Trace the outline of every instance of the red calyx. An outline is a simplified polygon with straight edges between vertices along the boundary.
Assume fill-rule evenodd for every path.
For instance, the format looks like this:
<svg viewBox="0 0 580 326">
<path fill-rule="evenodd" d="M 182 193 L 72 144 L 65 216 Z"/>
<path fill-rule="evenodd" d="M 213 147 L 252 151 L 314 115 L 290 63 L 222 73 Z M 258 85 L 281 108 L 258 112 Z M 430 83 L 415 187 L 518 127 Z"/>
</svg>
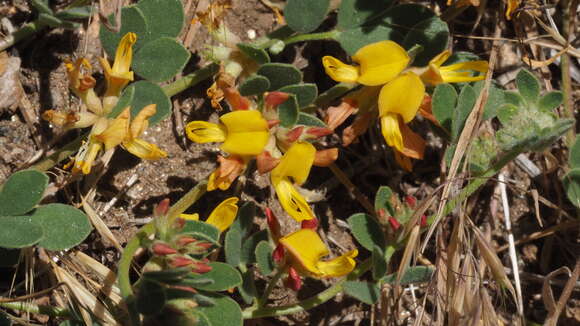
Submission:
<svg viewBox="0 0 580 326">
<path fill-rule="evenodd" d="M 397 231 L 401 226 L 400 222 L 396 219 L 394 217 L 390 216 L 388 219 L 389 222 L 394 231 Z"/>
<path fill-rule="evenodd" d="M 164 243 L 163 243 L 157 242 L 159 243 L 154 243 L 151 249 L 154 254 L 160 256 L 164 256 L 177 253 L 177 250 Z"/>
<path fill-rule="evenodd" d="M 309 229 L 316 230 L 319 224 L 318 220 L 315 218 L 308 220 L 303 220 L 301 223 L 301 228 L 304 229 Z"/>
<path fill-rule="evenodd" d="M 288 272 L 288 278 L 286 279 L 285 286 L 295 291 L 299 291 L 302 285 L 302 281 L 298 273 L 293 267 L 289 267 Z"/>
</svg>

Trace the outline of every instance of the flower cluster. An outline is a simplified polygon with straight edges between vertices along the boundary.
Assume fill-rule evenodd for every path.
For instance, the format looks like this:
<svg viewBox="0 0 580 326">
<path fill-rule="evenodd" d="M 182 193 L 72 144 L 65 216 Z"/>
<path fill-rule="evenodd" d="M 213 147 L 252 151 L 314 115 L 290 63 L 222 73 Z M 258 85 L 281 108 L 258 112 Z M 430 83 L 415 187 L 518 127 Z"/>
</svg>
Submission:
<svg viewBox="0 0 580 326">
<path fill-rule="evenodd" d="M 121 40 L 117 49 L 115 58 L 112 68 L 106 59 L 100 57 L 100 62 L 106 79 L 107 87 L 102 99 L 97 95 L 94 89 L 96 83 L 94 78 L 88 73 L 92 67 L 86 59 L 81 58 L 74 62 L 67 62 L 66 66 L 69 78 L 69 86 L 73 93 L 81 99 L 83 106 L 79 112 L 73 111 L 68 112 L 49 110 L 43 114 L 43 118 L 55 125 L 66 129 L 91 127 L 90 134 L 79 150 L 74 159 L 73 166 L 73 173 L 89 174 L 93 164 L 101 150 L 109 151 L 119 145 L 134 155 L 144 159 L 152 160 L 167 157 L 166 153 L 155 145 L 147 142 L 140 138 L 149 125 L 148 119 L 156 113 L 156 105 L 152 104 L 142 108 L 132 120 L 130 114 L 130 107 L 125 108 L 115 117 L 111 117 L 112 111 L 117 104 L 122 91 L 133 78 L 133 73 L 130 69 L 132 58 L 132 47 L 136 41 L 136 35 L 128 32 Z"/>
</svg>

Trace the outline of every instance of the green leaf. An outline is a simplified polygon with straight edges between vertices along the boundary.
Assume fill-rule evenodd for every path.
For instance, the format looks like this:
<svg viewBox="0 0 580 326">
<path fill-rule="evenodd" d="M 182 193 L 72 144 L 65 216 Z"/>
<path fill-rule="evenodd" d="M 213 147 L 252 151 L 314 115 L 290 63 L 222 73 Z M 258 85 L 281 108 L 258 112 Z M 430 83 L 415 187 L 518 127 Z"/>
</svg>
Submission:
<svg viewBox="0 0 580 326">
<path fill-rule="evenodd" d="M 137 293 L 136 302 L 136 307 L 138 312 L 145 315 L 153 315 L 160 312 L 165 305 L 166 301 L 166 294 L 163 286 L 156 282 L 150 281 L 145 279 L 141 282 Z"/>
<path fill-rule="evenodd" d="M 298 117 L 296 124 L 301 125 L 309 126 L 322 127 L 327 127 L 327 125 L 322 121 L 313 115 L 302 112 L 299 112 Z"/>
<path fill-rule="evenodd" d="M 90 6 L 84 6 L 80 7 L 75 7 L 61 11 L 58 12 L 55 16 L 60 19 L 63 20 L 75 20 L 86 19 L 90 17 L 92 7 Z"/>
<path fill-rule="evenodd" d="M 259 75 L 254 74 L 245 79 L 239 86 L 240 95 L 245 96 L 260 95 L 267 91 L 270 87 L 270 81 L 266 77 Z"/>
<path fill-rule="evenodd" d="M 580 168 L 574 168 L 566 174 L 562 180 L 563 185 L 567 196 L 574 206 L 580 208 Z"/>
<path fill-rule="evenodd" d="M 521 106 L 524 104 L 524 100 L 521 95 L 517 92 L 513 91 L 504 91 L 504 96 L 506 103 L 511 104 L 515 106 Z"/>
<path fill-rule="evenodd" d="M 272 91 L 277 90 L 284 86 L 296 84 L 300 83 L 302 79 L 302 73 L 297 68 L 290 64 L 276 63 L 268 63 L 264 64 L 258 69 L 257 74 L 261 75 L 267 78 L 270 82 L 270 86 L 269 90 Z"/>
<path fill-rule="evenodd" d="M 412 29 L 416 25 L 421 22 L 437 16 L 432 10 L 422 5 L 416 4 L 402 4 L 393 7 L 385 12 L 385 16 L 382 22 L 384 24 L 396 28 L 400 28 L 403 33 L 406 33 Z"/>
<path fill-rule="evenodd" d="M 491 119 L 497 116 L 497 112 L 500 107 L 506 103 L 505 92 L 501 89 L 492 81 L 488 91 L 488 95 L 486 103 L 484 107 L 483 119 L 486 120 Z M 484 81 L 479 81 L 473 85 L 475 91 L 478 97 L 484 85 Z"/>
<path fill-rule="evenodd" d="M 336 39 L 344 50 L 351 56 L 355 54 L 357 50 L 358 50 L 364 46 L 369 44 L 385 40 L 392 40 L 400 43 L 404 38 L 400 32 L 389 26 L 381 25 L 374 25 L 372 26 L 363 26 L 343 31 L 339 33 Z"/>
<path fill-rule="evenodd" d="M 458 96 L 456 90 L 452 85 L 448 84 L 438 84 L 435 89 L 432 98 L 432 110 L 435 117 L 439 123 L 447 132 L 451 133 L 452 125 L 452 120 L 457 101 Z"/>
<path fill-rule="evenodd" d="M 380 186 L 376 194 L 374 203 L 375 211 L 378 212 L 383 209 L 390 215 L 393 216 L 395 215 L 395 211 L 392 205 L 392 199 L 393 193 L 391 189 L 387 186 Z"/>
<path fill-rule="evenodd" d="M 126 94 L 130 94 L 130 92 L 134 92 L 133 100 L 130 102 L 131 110 L 131 117 L 135 117 L 144 107 L 150 104 L 156 104 L 156 113 L 148 120 L 151 127 L 167 117 L 171 111 L 171 101 L 164 92 L 161 87 L 148 81 L 139 81 L 132 84 L 124 91 L 120 101 L 126 101 L 122 99 Z M 134 87 L 134 91 L 129 89 Z"/>
<path fill-rule="evenodd" d="M 403 277 L 401 278 L 400 285 L 407 285 L 413 283 L 424 283 L 430 281 L 431 278 L 434 271 L 434 269 L 430 267 L 424 266 L 416 266 L 414 267 L 409 267 L 406 271 Z M 397 273 L 393 273 L 386 276 L 381 280 L 381 282 L 390 284 L 394 284 L 397 277 Z"/>
<path fill-rule="evenodd" d="M 473 109 L 474 106 L 477 99 L 477 96 L 474 90 L 470 85 L 466 84 L 462 89 L 459 95 L 457 103 L 457 107 L 455 109 L 453 117 L 452 124 L 451 136 L 453 141 L 457 141 L 462 131 L 465 124 L 466 119 Z"/>
<path fill-rule="evenodd" d="M 134 32 L 137 36 L 137 40 L 133 47 L 133 51 L 137 51 L 144 43 L 148 35 L 148 27 L 143 12 L 135 6 L 131 6 L 122 8 L 121 17 L 121 27 L 119 33 L 114 33 L 110 31 L 102 24 L 101 25 L 99 35 L 103 48 L 112 61 L 114 59 L 117 47 L 122 37 L 129 32 Z M 113 13 L 108 18 L 109 22 L 114 26 L 116 20 Z"/>
<path fill-rule="evenodd" d="M 53 11 L 50 8 L 48 2 L 48 0 L 31 0 L 31 3 L 34 8 L 40 13 L 43 13 L 49 15 L 53 15 Z"/>
<path fill-rule="evenodd" d="M 538 107 L 541 111 L 550 112 L 551 112 L 560 105 L 562 104 L 563 100 L 563 96 L 562 92 L 558 91 L 551 91 L 553 92 L 549 92 L 540 98 L 538 105 Z"/>
<path fill-rule="evenodd" d="M 318 94 L 318 90 L 316 84 L 304 83 L 305 84 L 289 85 L 285 86 L 279 89 L 280 92 L 283 92 L 293 94 L 296 96 L 299 108 L 303 108 L 311 104 L 316 98 Z"/>
<path fill-rule="evenodd" d="M 254 202 L 249 201 L 242 204 L 239 209 L 236 217 L 234 221 L 230 227 L 230 229 L 236 229 L 240 232 L 242 237 L 245 237 L 251 230 L 253 226 L 256 215 L 256 206 Z"/>
<path fill-rule="evenodd" d="M 198 233 L 202 234 L 206 236 L 214 242 L 219 244 L 219 239 L 220 231 L 213 225 L 202 222 L 203 221 L 186 220 L 185 225 L 181 232 L 182 233 Z"/>
<path fill-rule="evenodd" d="M 372 253 L 372 272 L 373 278 L 374 280 L 378 280 L 384 276 L 386 274 L 387 270 L 387 262 L 383 251 L 380 247 L 375 245 L 373 248 Z"/>
<path fill-rule="evenodd" d="M 232 266 L 236 267 L 240 264 L 241 258 L 242 237 L 241 233 L 238 229 L 232 228 L 227 233 L 224 240 L 225 258 L 226 262 Z"/>
<path fill-rule="evenodd" d="M 569 159 L 569 163 L 572 168 L 580 168 L 580 141 L 578 137 L 576 137 L 576 139 L 574 143 L 570 149 Z"/>
<path fill-rule="evenodd" d="M 499 107 L 497 111 L 497 116 L 500 121 L 504 126 L 509 124 L 509 123 L 513 118 L 519 111 L 519 107 L 509 103 L 508 103 Z"/>
<path fill-rule="evenodd" d="M 15 266 L 18 262 L 20 257 L 21 250 L 19 249 L 12 249 L 0 248 L 0 267 L 4 268 L 11 267 Z M 0 217 L 1 220 L 4 217 Z"/>
<path fill-rule="evenodd" d="M 238 304 L 230 298 L 216 293 L 203 293 L 214 301 L 215 305 L 208 307 L 196 307 L 196 310 L 200 311 L 209 321 L 211 325 L 242 326 L 242 313 Z"/>
<path fill-rule="evenodd" d="M 37 245 L 49 250 L 65 250 L 80 244 L 89 235 L 92 230 L 92 226 L 87 216 L 80 210 L 72 206 L 55 203 L 41 206 L 32 212 L 31 220 L 41 226 L 43 230 L 44 237 Z"/>
<path fill-rule="evenodd" d="M 238 286 L 239 293 L 246 304 L 251 304 L 257 297 L 257 291 L 255 283 L 254 272 L 253 268 L 250 268 L 246 271 L 242 275 L 243 282 L 241 286 Z"/>
<path fill-rule="evenodd" d="M 132 66 L 135 73 L 147 80 L 155 82 L 162 82 L 170 79 L 182 71 L 190 57 L 190 52 L 173 38 L 166 37 L 162 37 L 147 43 L 138 51 L 134 55 Z"/>
<path fill-rule="evenodd" d="M 302 33 L 307 33 L 316 29 L 324 20 L 328 11 L 330 0 L 319 0 L 315 1 L 307 0 L 288 0 L 284 8 L 284 17 L 288 25 L 295 31 Z"/>
<path fill-rule="evenodd" d="M 270 58 L 267 52 L 263 49 L 253 44 L 249 43 L 238 43 L 237 46 L 239 50 L 243 53 L 249 58 L 260 64 L 270 63 Z"/>
<path fill-rule="evenodd" d="M 261 273 L 265 276 L 269 275 L 274 271 L 275 265 L 272 256 L 273 249 L 267 241 L 260 241 L 256 247 L 255 254 L 256 259 L 258 267 Z"/>
<path fill-rule="evenodd" d="M 142 274 L 142 278 L 164 283 L 173 283 L 178 282 L 184 278 L 191 273 L 191 269 L 187 267 L 183 267 L 181 268 L 166 269 L 158 271 L 147 271 Z"/>
<path fill-rule="evenodd" d="M 210 279 L 214 281 L 213 283 L 198 285 L 194 287 L 201 290 L 210 291 L 224 291 L 237 286 L 242 283 L 242 279 L 240 273 L 236 269 L 225 263 L 217 262 L 210 262 L 208 265 L 212 267 L 212 270 L 208 272 L 203 274 L 191 275 L 187 277 L 187 280 Z"/>
<path fill-rule="evenodd" d="M 412 27 L 410 32 L 405 37 L 403 44 L 404 48 L 409 49 L 418 44 L 423 47 L 423 51 L 417 54 L 413 62 L 413 66 L 424 66 L 428 64 L 431 59 L 440 53 L 446 48 L 449 36 L 449 29 L 447 24 L 438 17 L 433 17 L 420 22 Z"/>
<path fill-rule="evenodd" d="M 240 259 L 242 263 L 247 264 L 251 264 L 256 262 L 255 251 L 257 244 L 261 241 L 268 241 L 268 230 L 262 230 L 255 233 L 244 241 L 242 245 L 241 255 Z"/>
<path fill-rule="evenodd" d="M 364 303 L 371 305 L 377 302 L 380 295 L 380 290 L 378 285 L 369 282 L 355 281 L 346 281 L 343 286 L 345 293 L 355 298 Z"/>
<path fill-rule="evenodd" d="M 291 94 L 288 99 L 277 107 L 281 127 L 290 128 L 294 126 L 298 120 L 299 111 L 298 104 L 297 100 L 295 95 Z"/>
<path fill-rule="evenodd" d="M 108 116 L 108 118 L 114 118 L 118 116 L 126 107 L 130 106 L 134 98 L 135 91 L 135 87 L 128 86 L 125 90 L 124 90 L 116 105 L 115 105 L 111 111 Z"/>
<path fill-rule="evenodd" d="M 353 215 L 348 218 L 348 222 L 351 228 L 351 232 L 357 240 L 363 247 L 372 252 L 374 247 L 384 248 L 385 244 L 385 238 L 381 227 L 374 218 L 364 213 L 359 213 Z"/>
<path fill-rule="evenodd" d="M 136 6 L 142 11 L 148 28 L 148 37 L 147 41 L 153 41 L 161 37 L 177 37 L 183 28 L 184 20 L 184 12 L 182 4 L 180 0 L 141 0 Z"/>
<path fill-rule="evenodd" d="M 34 170 L 24 170 L 12 174 L 5 183 L 4 183 L 0 192 L 0 216 L 5 215 L 21 215 L 28 212 L 39 203 L 46 188 L 48 183 L 48 176 L 41 172 Z"/>
<path fill-rule="evenodd" d="M 519 92 L 524 99 L 528 104 L 536 104 L 538 101 L 540 93 L 540 84 L 537 78 L 532 73 L 525 69 L 519 71 L 516 77 L 516 83 Z"/>
<path fill-rule="evenodd" d="M 50 14 L 40 13 L 37 20 L 40 24 L 55 28 L 61 27 L 62 24 L 63 26 L 63 21 Z"/>
<path fill-rule="evenodd" d="M 342 30 L 351 29 L 368 24 L 387 9 L 391 4 L 393 0 L 376 0 L 372 1 L 362 0 L 341 0 L 338 12 L 338 27 Z"/>
<path fill-rule="evenodd" d="M 40 241 L 43 237 L 43 231 L 42 227 L 31 221 L 30 217 L 22 216 L 0 216 L 0 247 L 7 248 L 20 248 L 29 247 Z"/>
</svg>

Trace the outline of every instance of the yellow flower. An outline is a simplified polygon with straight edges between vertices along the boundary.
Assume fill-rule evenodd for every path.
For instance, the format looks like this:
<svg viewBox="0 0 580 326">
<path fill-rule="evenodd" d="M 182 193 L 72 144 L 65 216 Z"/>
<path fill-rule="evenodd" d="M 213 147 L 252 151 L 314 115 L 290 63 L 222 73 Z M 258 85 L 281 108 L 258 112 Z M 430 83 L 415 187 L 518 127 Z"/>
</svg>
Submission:
<svg viewBox="0 0 580 326">
<path fill-rule="evenodd" d="M 305 220 L 309 220 L 314 218 L 314 214 L 306 201 L 300 194 L 294 186 L 293 183 L 300 185 L 304 183 L 308 176 L 315 157 L 316 150 L 312 144 L 305 142 L 295 142 L 283 156 L 280 162 L 271 172 L 271 181 L 280 202 L 285 211 L 298 222 Z"/>
<path fill-rule="evenodd" d="M 221 124 L 216 124 L 203 121 L 193 121 L 187 124 L 186 128 L 186 132 L 189 139 L 197 143 L 218 142 L 223 142 L 221 149 L 230 154 L 245 156 L 254 156 L 260 154 L 266 145 L 270 136 L 267 122 L 259 111 L 253 110 L 245 110 L 243 111 L 236 111 L 225 114 L 220 117 Z"/>
<path fill-rule="evenodd" d="M 352 58 L 353 61 L 359 64 L 358 66 L 348 65 L 331 56 L 326 56 L 322 58 L 322 62 L 325 68 L 326 73 L 333 79 L 340 82 L 356 82 L 368 86 L 373 86 L 382 85 L 388 82 L 397 76 L 406 68 L 410 61 L 410 57 L 402 47 L 393 41 L 381 41 L 364 46 L 358 50 Z"/>
<path fill-rule="evenodd" d="M 149 143 L 139 138 L 147 128 L 149 124 L 148 119 L 156 113 L 156 104 L 151 104 L 144 107 L 137 115 L 130 125 L 129 130 L 125 138 L 122 142 L 122 146 L 128 151 L 134 155 L 143 159 L 154 160 L 167 157 L 167 153 L 154 144 Z"/>
<path fill-rule="evenodd" d="M 220 232 L 222 232 L 229 228 L 234 221 L 237 214 L 238 208 L 237 204 L 239 200 L 237 197 L 230 197 L 221 202 L 211 213 L 205 223 L 215 226 Z M 187 220 L 193 220 L 198 221 L 200 216 L 196 213 L 193 214 L 180 214 L 180 217 Z"/>
<path fill-rule="evenodd" d="M 511 20 L 512 16 L 510 15 L 519 7 L 521 0 L 507 0 L 507 6 L 505 15 L 507 20 Z"/>
<path fill-rule="evenodd" d="M 354 258 L 359 252 L 355 249 L 350 251 L 338 257 L 328 260 L 322 260 L 323 257 L 327 256 L 330 252 L 316 232 L 311 229 L 302 229 L 281 238 L 279 241 L 290 254 L 292 263 L 297 270 L 303 273 L 317 278 L 338 277 L 346 275 L 352 271 L 356 265 Z"/>
<path fill-rule="evenodd" d="M 488 70 L 488 61 L 474 61 L 462 62 L 446 66 L 442 66 L 445 61 L 450 57 L 451 53 L 448 49 L 435 57 L 430 61 L 427 70 L 421 75 L 421 79 L 426 83 L 434 86 L 443 83 L 448 83 L 467 82 L 483 80 L 485 78 L 485 74 Z M 472 76 L 472 71 L 476 71 L 482 73 L 480 76 Z"/>
<path fill-rule="evenodd" d="M 104 72 L 105 78 L 107 82 L 107 89 L 104 98 L 104 105 L 106 110 L 109 111 L 114 107 L 123 88 L 131 81 L 133 81 L 134 77 L 133 73 L 130 69 L 132 58 L 132 47 L 135 43 L 137 39 L 136 34 L 129 32 L 122 38 L 116 51 L 114 62 L 112 68 L 106 59 L 100 57 L 100 62 Z"/>
</svg>

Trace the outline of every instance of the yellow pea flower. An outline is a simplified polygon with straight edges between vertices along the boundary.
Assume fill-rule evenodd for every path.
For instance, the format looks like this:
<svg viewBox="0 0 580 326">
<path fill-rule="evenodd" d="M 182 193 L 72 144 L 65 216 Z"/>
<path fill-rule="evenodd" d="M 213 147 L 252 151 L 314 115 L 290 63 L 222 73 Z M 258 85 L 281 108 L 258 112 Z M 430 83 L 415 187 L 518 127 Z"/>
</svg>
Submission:
<svg viewBox="0 0 580 326">
<path fill-rule="evenodd" d="M 215 226 L 221 232 L 222 232 L 229 228 L 234 221 L 237 215 L 238 209 L 237 203 L 240 200 L 236 197 L 230 197 L 221 202 L 211 213 L 205 223 Z M 193 220 L 198 221 L 200 216 L 196 213 L 193 214 L 180 214 L 180 217 L 187 220 Z"/>
<path fill-rule="evenodd" d="M 253 110 L 244 110 L 242 111 L 236 111 L 225 114 L 220 117 L 220 124 L 216 124 L 203 121 L 193 121 L 187 124 L 186 128 L 186 132 L 189 139 L 197 143 L 218 142 L 223 142 L 221 149 L 230 154 L 244 156 L 254 156 L 260 154 L 266 145 L 270 136 L 267 122 L 259 111 Z"/>
<path fill-rule="evenodd" d="M 100 62 L 103 69 L 107 85 L 107 89 L 104 96 L 103 104 L 107 113 L 114 107 L 117 102 L 121 92 L 128 83 L 134 79 L 134 75 L 130 68 L 132 60 L 132 46 L 136 43 L 137 37 L 136 33 L 129 32 L 123 36 L 116 51 L 114 62 L 112 68 L 106 58 L 100 58 Z"/>
<path fill-rule="evenodd" d="M 488 62 L 480 60 L 474 61 L 462 62 L 446 66 L 442 66 L 445 61 L 450 57 L 452 51 L 446 50 L 441 53 L 432 59 L 429 63 L 427 70 L 421 74 L 421 79 L 426 83 L 434 86 L 443 83 L 448 83 L 467 82 L 483 80 L 485 78 L 485 74 L 488 70 Z M 471 71 L 476 71 L 482 73 L 480 76 L 472 76 Z"/>
<path fill-rule="evenodd" d="M 125 138 L 122 142 L 122 146 L 128 151 L 134 155 L 143 159 L 154 160 L 167 157 L 167 153 L 154 144 L 149 143 L 139 138 L 147 128 L 149 124 L 148 119 L 156 113 L 156 104 L 151 104 L 144 107 L 137 115 L 131 123 L 129 127 L 129 132 L 127 133 Z"/>
<path fill-rule="evenodd" d="M 331 253 L 317 233 L 313 229 L 304 228 L 281 238 L 279 242 L 290 253 L 291 263 L 299 272 L 318 278 L 339 277 L 349 274 L 356 267 L 356 261 L 353 259 L 359 254 L 356 249 L 350 251 L 338 257 L 328 260 L 321 259 Z"/>
<path fill-rule="evenodd" d="M 358 50 L 352 58 L 352 60 L 360 65 L 356 66 L 346 64 L 331 56 L 323 56 L 322 62 L 326 72 L 333 80 L 340 82 L 356 82 L 368 86 L 373 86 L 382 85 L 388 82 L 397 76 L 406 68 L 410 61 L 410 57 L 402 47 L 393 41 L 381 41 L 364 46 Z"/>
<path fill-rule="evenodd" d="M 305 142 L 295 142 L 282 157 L 280 162 L 271 172 L 271 181 L 280 202 L 285 211 L 298 222 L 305 220 L 309 220 L 314 218 L 314 214 L 306 201 L 300 194 L 294 186 L 293 183 L 300 185 L 304 183 L 308 176 L 315 157 L 316 150 L 312 144 Z"/>
</svg>

